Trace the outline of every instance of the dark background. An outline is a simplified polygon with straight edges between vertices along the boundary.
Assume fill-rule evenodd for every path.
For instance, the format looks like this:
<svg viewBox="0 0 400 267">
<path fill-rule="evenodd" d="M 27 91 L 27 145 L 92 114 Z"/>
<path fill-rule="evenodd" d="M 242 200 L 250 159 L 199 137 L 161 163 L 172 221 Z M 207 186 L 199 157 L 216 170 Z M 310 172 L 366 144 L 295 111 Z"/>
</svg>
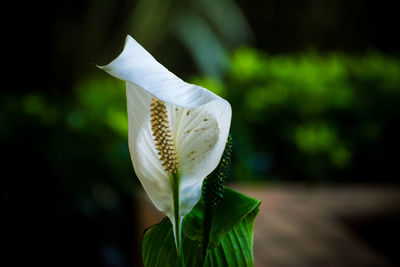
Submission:
<svg viewBox="0 0 400 267">
<path fill-rule="evenodd" d="M 135 229 L 137 223 L 135 195 L 140 186 L 135 176 L 130 162 L 126 139 L 124 85 L 98 70 L 94 64 L 106 64 L 121 52 L 126 34 L 130 34 L 174 73 L 186 80 L 203 84 L 229 100 L 234 110 L 232 132 L 236 144 L 231 181 L 264 182 L 298 182 L 310 184 L 355 183 L 398 184 L 397 168 L 399 143 L 397 125 L 400 104 L 398 18 L 393 1 L 330 0 L 274 1 L 147 1 L 62 1 L 49 2 L 15 2 L 2 5 L 3 84 L 0 94 L 0 140 L 4 158 L 0 185 L 3 256 L 0 260 L 4 266 L 17 266 L 20 261 L 43 266 L 134 266 L 138 261 L 137 248 L 140 242 Z M 258 91 L 271 93 L 275 92 L 272 84 L 278 84 L 285 96 L 284 100 L 268 104 L 269 95 L 257 106 L 251 104 Z M 344 87 L 351 92 L 352 100 L 344 105 L 329 102 L 338 95 L 329 92 Z M 325 93 L 304 93 L 310 84 L 318 88 L 321 84 L 328 87 Z M 301 112 L 321 101 L 327 104 L 322 108 Z M 335 67 L 340 69 L 343 76 L 335 76 Z M 281 72 L 289 67 L 293 69 L 285 74 Z M 311 83 L 300 83 L 308 78 Z"/>
</svg>

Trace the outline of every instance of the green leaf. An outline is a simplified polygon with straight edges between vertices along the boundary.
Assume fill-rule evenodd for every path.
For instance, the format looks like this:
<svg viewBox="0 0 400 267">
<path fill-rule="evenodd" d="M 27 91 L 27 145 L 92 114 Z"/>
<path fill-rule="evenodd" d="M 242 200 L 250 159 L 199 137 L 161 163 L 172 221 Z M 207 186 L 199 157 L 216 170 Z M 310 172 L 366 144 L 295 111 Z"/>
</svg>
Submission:
<svg viewBox="0 0 400 267">
<path fill-rule="evenodd" d="M 253 231 L 254 221 L 259 211 L 260 201 L 249 197 L 233 190 L 225 187 L 224 199 L 216 209 L 214 215 L 210 232 L 209 246 L 207 257 L 203 265 L 202 252 L 204 209 L 204 202 L 200 201 L 190 213 L 184 218 L 183 225 L 183 233 L 182 237 L 184 258 L 186 266 L 249 266 L 253 266 Z M 142 255 L 144 266 L 177 266 L 179 265 L 173 237 L 172 227 L 169 220 L 166 217 L 162 222 L 149 228 L 145 233 L 142 243 Z"/>
<path fill-rule="evenodd" d="M 249 214 L 237 225 L 232 228 L 220 241 L 221 241 L 220 245 L 212 249 L 209 249 L 206 260 L 204 266 L 254 266 L 253 245 L 253 228 L 255 219 L 259 211 L 258 207 Z"/>
<path fill-rule="evenodd" d="M 173 236 L 172 225 L 169 219 L 166 216 L 160 223 L 151 227 L 146 231 L 142 241 L 142 258 L 144 266 L 152 266 L 156 267 L 161 266 L 172 266 L 174 267 L 179 266 L 179 262 Z M 197 243 L 188 238 L 183 235 L 182 238 L 182 243 L 186 266 L 202 266 L 201 261 L 201 255 L 198 253 L 199 249 Z"/>
<path fill-rule="evenodd" d="M 209 248 L 217 247 L 223 236 L 253 211 L 258 209 L 260 204 L 260 200 L 251 198 L 232 189 L 224 187 L 224 199 L 217 207 L 215 211 L 211 229 L 209 244 Z M 184 218 L 183 233 L 192 240 L 201 241 L 203 237 L 203 227 L 202 229 L 205 208 L 203 200 L 199 202 L 191 212 Z"/>
</svg>

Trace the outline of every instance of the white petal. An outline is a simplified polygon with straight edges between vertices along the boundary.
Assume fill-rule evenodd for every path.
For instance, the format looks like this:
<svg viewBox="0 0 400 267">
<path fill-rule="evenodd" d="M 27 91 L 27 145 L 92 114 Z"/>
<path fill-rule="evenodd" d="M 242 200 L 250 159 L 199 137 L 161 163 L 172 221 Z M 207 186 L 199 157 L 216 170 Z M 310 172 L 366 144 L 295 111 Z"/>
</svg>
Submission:
<svg viewBox="0 0 400 267">
<path fill-rule="evenodd" d="M 180 215 L 185 216 L 199 200 L 201 195 L 201 186 L 205 177 L 213 171 L 219 162 L 224 149 L 230 126 L 231 111 L 229 103 L 224 105 L 218 100 L 210 102 L 197 108 L 184 108 L 166 103 L 171 128 L 173 132 L 179 159 L 181 180 L 180 187 Z M 129 145 L 134 169 L 145 190 L 156 207 L 172 219 L 173 213 L 172 191 L 168 174 L 163 168 L 156 149 L 152 135 L 149 112 L 152 96 L 147 92 L 138 86 L 127 82 L 127 100 L 129 123 Z"/>
<path fill-rule="evenodd" d="M 98 67 L 104 70 L 110 74 L 118 78 L 138 85 L 159 99 L 175 105 L 187 107 L 196 107 L 207 103 L 215 99 L 221 99 L 220 97 L 202 87 L 186 83 L 172 73 L 159 63 L 139 44 L 130 36 L 128 35 L 126 39 L 124 50 L 117 58 L 107 65 Z"/>
<path fill-rule="evenodd" d="M 205 177 L 213 171 L 218 164 L 225 146 L 229 130 L 231 114 L 230 105 L 222 102 L 218 100 L 210 102 L 202 106 L 195 108 L 181 108 L 167 103 L 172 128 L 174 132 L 179 158 L 181 179 L 180 190 L 181 204 L 180 211 L 182 216 L 188 213 L 200 199 L 202 183 Z"/>
<path fill-rule="evenodd" d="M 200 199 L 202 182 L 207 175 L 213 171 L 218 164 L 225 146 L 229 130 L 231 118 L 231 109 L 228 102 L 202 87 L 189 84 L 181 80 L 156 61 L 151 55 L 132 38 L 128 35 L 124 50 L 117 58 L 108 65 L 100 67 L 112 75 L 126 81 L 127 87 L 127 102 L 129 122 L 129 147 L 132 160 L 135 171 L 149 197 L 158 209 L 166 214 L 174 224 L 172 191 L 168 173 L 163 168 L 156 149 L 152 134 L 150 119 L 150 107 L 153 97 L 163 100 L 166 104 L 172 133 L 173 133 L 180 163 L 180 216 L 187 214 Z"/>
</svg>

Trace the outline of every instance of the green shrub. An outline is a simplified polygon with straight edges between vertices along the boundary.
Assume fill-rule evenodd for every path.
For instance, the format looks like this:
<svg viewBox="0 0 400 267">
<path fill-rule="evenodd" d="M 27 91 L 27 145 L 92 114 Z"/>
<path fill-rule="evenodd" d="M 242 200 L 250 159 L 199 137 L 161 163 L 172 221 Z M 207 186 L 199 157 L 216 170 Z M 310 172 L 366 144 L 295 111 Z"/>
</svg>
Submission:
<svg viewBox="0 0 400 267">
<path fill-rule="evenodd" d="M 398 143 L 398 131 L 394 128 L 400 108 L 400 66 L 399 61 L 379 53 L 373 52 L 363 55 L 353 56 L 337 53 L 322 55 L 315 52 L 311 52 L 294 55 L 269 55 L 251 48 L 241 48 L 234 52 L 231 58 L 231 71 L 221 80 L 204 77 L 196 77 L 193 81 L 221 94 L 231 102 L 233 109 L 232 130 L 236 148 L 233 177 L 238 180 L 250 179 L 335 181 L 342 180 L 390 180 L 394 178 L 390 175 L 396 165 L 391 148 Z"/>
</svg>

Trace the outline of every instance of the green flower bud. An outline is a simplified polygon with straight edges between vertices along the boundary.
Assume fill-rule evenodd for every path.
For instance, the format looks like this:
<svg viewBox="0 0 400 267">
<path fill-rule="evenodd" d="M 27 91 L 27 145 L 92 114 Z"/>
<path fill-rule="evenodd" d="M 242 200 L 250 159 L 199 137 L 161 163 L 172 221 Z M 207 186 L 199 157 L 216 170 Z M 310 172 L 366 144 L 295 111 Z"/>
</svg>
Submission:
<svg viewBox="0 0 400 267">
<path fill-rule="evenodd" d="M 232 149 L 232 136 L 229 134 L 225 148 L 218 166 L 205 180 L 203 184 L 203 195 L 206 206 L 211 207 L 216 207 L 220 203 L 223 198 L 224 183 L 226 178 L 228 174 L 231 161 Z"/>
</svg>

